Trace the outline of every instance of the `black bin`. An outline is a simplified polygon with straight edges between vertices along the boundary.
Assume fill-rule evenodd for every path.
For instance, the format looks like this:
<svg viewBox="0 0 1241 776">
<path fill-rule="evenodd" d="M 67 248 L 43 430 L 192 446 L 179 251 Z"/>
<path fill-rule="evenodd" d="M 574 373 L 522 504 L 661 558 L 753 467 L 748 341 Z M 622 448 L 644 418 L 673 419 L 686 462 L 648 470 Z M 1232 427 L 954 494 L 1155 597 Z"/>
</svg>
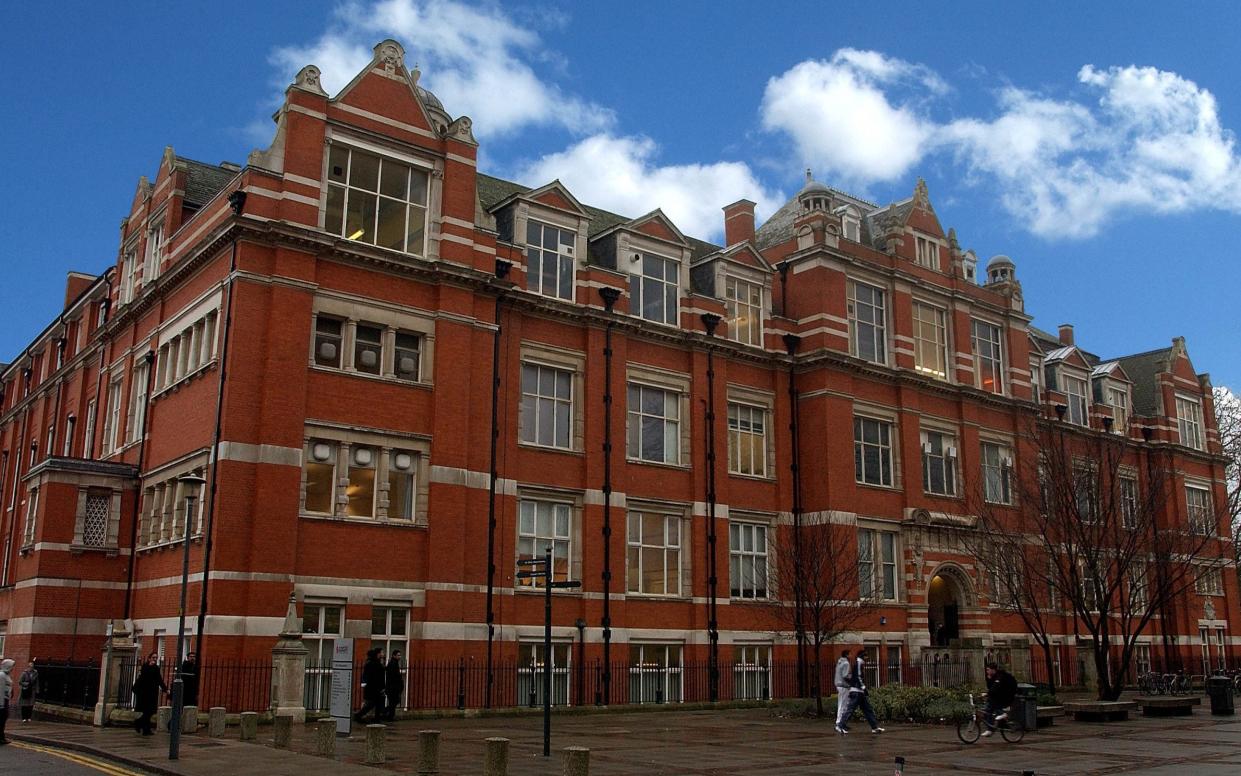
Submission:
<svg viewBox="0 0 1241 776">
<path fill-rule="evenodd" d="M 1235 711 L 1235 703 L 1232 690 L 1231 680 L 1225 676 L 1212 676 L 1207 678 L 1206 690 L 1211 706 L 1211 713 L 1217 715 L 1233 715 Z"/>
<path fill-rule="evenodd" d="M 1036 688 L 1033 684 L 1019 683 L 1017 687 L 1017 693 L 1012 708 L 1014 721 L 1028 731 L 1035 731 L 1038 725 Z"/>
</svg>

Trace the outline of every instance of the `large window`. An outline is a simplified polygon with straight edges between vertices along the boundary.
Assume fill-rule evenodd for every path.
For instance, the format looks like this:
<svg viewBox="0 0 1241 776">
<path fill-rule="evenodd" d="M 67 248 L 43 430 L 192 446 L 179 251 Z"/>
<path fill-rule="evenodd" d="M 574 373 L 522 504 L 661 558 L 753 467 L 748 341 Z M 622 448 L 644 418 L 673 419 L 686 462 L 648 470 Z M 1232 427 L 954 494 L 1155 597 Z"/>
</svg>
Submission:
<svg viewBox="0 0 1241 776">
<path fill-rule="evenodd" d="M 1108 386 L 1105 391 L 1106 397 L 1106 403 L 1113 409 L 1113 432 L 1126 436 L 1128 427 L 1128 391 L 1122 387 Z"/>
<path fill-rule="evenodd" d="M 1202 535 L 1212 535 L 1215 531 L 1215 520 L 1213 512 L 1211 493 L 1208 489 L 1194 486 L 1186 485 L 1187 514 L 1190 527 L 1194 533 Z"/>
<path fill-rule="evenodd" d="M 104 441 L 104 456 L 116 450 L 118 443 L 121 420 L 121 405 L 122 381 L 119 376 L 114 378 L 109 382 L 107 401 L 107 410 L 105 416 Z"/>
<path fill-rule="evenodd" d="M 1203 425 L 1201 404 L 1199 400 L 1176 396 L 1176 409 L 1179 433 L 1181 444 L 1199 450 L 1204 449 Z"/>
<path fill-rule="evenodd" d="M 924 491 L 928 493 L 946 496 L 956 496 L 956 455 L 955 438 L 950 435 L 934 431 L 928 431 L 921 434 Z"/>
<path fill-rule="evenodd" d="M 768 598 L 768 526 L 761 524 L 741 522 L 732 522 L 730 526 L 730 595 L 735 598 Z"/>
<path fill-rule="evenodd" d="M 630 643 L 630 703 L 673 703 L 682 701 L 682 645 L 676 645 Z"/>
<path fill-rule="evenodd" d="M 408 651 L 409 609 L 403 607 L 373 606 L 372 611 L 370 648 L 378 648 L 384 650 L 387 659 L 392 659 L 394 650 L 399 650 L 405 655 Z M 401 664 L 405 666 L 405 657 Z"/>
<path fill-rule="evenodd" d="M 726 275 L 724 300 L 727 313 L 728 333 L 733 340 L 750 345 L 762 345 L 762 308 L 763 290 L 762 285 Z"/>
<path fill-rule="evenodd" d="M 540 642 L 521 642 L 518 646 L 518 674 L 516 703 L 521 706 L 536 707 L 543 705 L 545 655 L 544 644 Z M 551 701 L 552 705 L 565 705 L 569 703 L 570 689 L 572 645 L 568 643 L 559 643 L 553 642 L 551 646 L 551 672 L 552 686 Z"/>
<path fill-rule="evenodd" d="M 1065 373 L 1061 370 L 1061 385 L 1067 397 L 1068 405 L 1068 420 L 1075 425 L 1088 425 L 1088 413 L 1087 384 L 1085 380 Z"/>
<path fill-rule="evenodd" d="M 628 387 L 628 457 L 639 460 L 662 463 L 680 463 L 680 394 L 673 391 L 631 382 Z"/>
<path fill-rule="evenodd" d="M 742 645 L 738 644 L 733 646 L 733 700 L 760 700 L 765 701 L 771 699 L 771 645 Z"/>
<path fill-rule="evenodd" d="M 646 320 L 675 325 L 679 323 L 678 293 L 679 264 L 674 260 L 650 254 L 643 254 L 637 265 L 637 271 L 630 274 L 631 311 Z"/>
<path fill-rule="evenodd" d="M 527 282 L 529 290 L 548 296 L 571 300 L 573 296 L 574 258 L 576 235 L 571 231 L 531 220 L 527 223 Z"/>
<path fill-rule="evenodd" d="M 728 425 L 729 471 L 736 474 L 759 476 L 765 476 L 767 472 L 766 461 L 766 408 L 737 402 L 728 402 Z"/>
<path fill-rule="evenodd" d="M 854 416 L 855 465 L 855 477 L 857 482 L 871 485 L 890 486 L 894 485 L 892 446 L 892 424 L 886 421 L 860 416 Z"/>
<path fill-rule="evenodd" d="M 1138 482 L 1134 477 L 1122 476 L 1119 480 L 1119 492 L 1123 527 L 1131 530 L 1137 527 L 1139 501 L 1138 492 Z"/>
<path fill-rule="evenodd" d="M 325 220 L 325 231 L 345 238 L 417 255 L 424 255 L 428 181 L 428 172 L 404 163 L 333 143 L 329 152 L 328 185 Z"/>
<path fill-rule="evenodd" d="M 858 528 L 858 543 L 859 599 L 864 600 L 897 600 L 897 588 L 896 535 L 892 532 L 862 528 Z"/>
<path fill-rule="evenodd" d="M 416 451 L 359 444 L 347 445 L 326 439 L 313 439 L 308 442 L 303 455 L 304 488 L 303 493 L 303 512 L 309 515 L 330 515 L 361 518 L 385 518 L 395 520 L 414 520 L 416 515 L 419 455 Z"/>
<path fill-rule="evenodd" d="M 972 320 L 972 346 L 976 369 L 978 388 L 995 393 L 1003 393 L 1002 327 L 980 320 Z"/>
<path fill-rule="evenodd" d="M 883 289 L 856 281 L 849 284 L 848 314 L 852 355 L 870 362 L 885 364 L 887 360 L 886 349 L 886 295 Z"/>
<path fill-rule="evenodd" d="M 920 236 L 915 236 L 915 260 L 918 265 L 938 270 L 939 268 L 939 245 L 933 240 L 929 238 Z"/>
<path fill-rule="evenodd" d="M 415 382 L 421 380 L 423 351 L 426 345 L 423 334 L 405 330 L 389 324 L 350 320 L 317 312 L 314 321 L 312 363 L 316 366 L 334 369 L 344 369 L 384 378 Z"/>
<path fill-rule="evenodd" d="M 985 500 L 991 503 L 1008 504 L 1012 503 L 1011 482 L 1012 461 L 1010 451 L 1005 445 L 989 442 L 983 442 L 980 447 L 984 494 Z"/>
<path fill-rule="evenodd" d="M 518 560 L 544 558 L 549 545 L 552 550 L 553 581 L 562 581 L 570 579 L 571 523 L 572 504 L 542 500 L 522 499 L 519 506 L 518 543 Z M 518 586 L 538 586 L 540 579 L 517 579 Z"/>
<path fill-rule="evenodd" d="M 149 365 L 143 361 L 137 365 L 132 373 L 130 389 L 130 399 L 126 425 L 126 442 L 136 442 L 142 434 L 147 410 Z"/>
<path fill-rule="evenodd" d="M 343 636 L 343 605 L 326 605 L 305 603 L 303 607 L 302 642 L 307 648 L 307 668 L 305 676 L 305 705 L 307 709 L 326 710 L 330 707 L 331 678 L 331 666 L 335 639 Z"/>
<path fill-rule="evenodd" d="M 945 310 L 920 302 L 915 301 L 913 305 L 914 349 L 916 371 L 941 379 L 946 379 L 948 374 L 946 316 Z"/>
<path fill-rule="evenodd" d="M 533 363 L 522 363 L 520 425 L 520 442 L 564 449 L 572 448 L 572 389 L 573 375 L 571 371 Z"/>
<path fill-rule="evenodd" d="M 627 554 L 628 592 L 653 595 L 681 595 L 681 569 L 682 551 L 680 516 L 646 511 L 629 512 L 628 521 Z"/>
</svg>

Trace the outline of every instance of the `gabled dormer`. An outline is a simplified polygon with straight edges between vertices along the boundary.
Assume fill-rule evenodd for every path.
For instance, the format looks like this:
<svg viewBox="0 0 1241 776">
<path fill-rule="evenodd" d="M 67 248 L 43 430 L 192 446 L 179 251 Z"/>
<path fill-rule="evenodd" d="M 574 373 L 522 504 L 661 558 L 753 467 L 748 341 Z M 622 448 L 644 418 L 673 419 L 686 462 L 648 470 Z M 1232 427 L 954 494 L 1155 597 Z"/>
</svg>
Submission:
<svg viewBox="0 0 1241 776">
<path fill-rule="evenodd" d="M 692 271 L 695 291 L 722 299 L 726 308 L 724 336 L 739 343 L 762 347 L 764 324 L 771 308 L 773 268 L 751 242 L 741 242 L 701 257 L 694 261 Z"/>
<path fill-rule="evenodd" d="M 1096 404 L 1109 407 L 1111 411 L 1111 432 L 1127 436 L 1129 420 L 1132 415 L 1132 382 L 1120 362 L 1114 360 L 1099 364 L 1092 369 L 1091 375 L 1093 399 Z"/>
<path fill-rule="evenodd" d="M 946 272 L 949 258 L 949 243 L 930 202 L 927 186 L 924 180 L 919 177 L 908 207 L 903 209 L 906 240 L 903 245 L 906 257 L 919 266 L 939 272 Z"/>
<path fill-rule="evenodd" d="M 615 224 L 591 236 L 590 249 L 592 259 L 602 266 L 629 275 L 629 308 L 631 315 L 653 322 L 675 326 L 680 326 L 680 299 L 691 290 L 690 265 L 693 251 L 690 242 L 680 230 L 662 211 L 657 209 L 643 216 Z"/>
<path fill-rule="evenodd" d="M 526 289 L 541 295 L 572 301 L 575 297 L 577 271 L 586 264 L 590 214 L 578 200 L 558 179 L 539 188 L 528 191 L 518 190 L 488 209 L 494 217 L 499 239 L 513 244 L 524 250 Z"/>
<path fill-rule="evenodd" d="M 1064 421 L 1083 426 L 1089 426 L 1090 407 L 1093 402 L 1093 394 L 1090 384 L 1090 379 L 1093 366 L 1083 353 L 1070 342 L 1046 353 L 1044 359 L 1048 390 L 1061 394 L 1065 408 Z"/>
</svg>

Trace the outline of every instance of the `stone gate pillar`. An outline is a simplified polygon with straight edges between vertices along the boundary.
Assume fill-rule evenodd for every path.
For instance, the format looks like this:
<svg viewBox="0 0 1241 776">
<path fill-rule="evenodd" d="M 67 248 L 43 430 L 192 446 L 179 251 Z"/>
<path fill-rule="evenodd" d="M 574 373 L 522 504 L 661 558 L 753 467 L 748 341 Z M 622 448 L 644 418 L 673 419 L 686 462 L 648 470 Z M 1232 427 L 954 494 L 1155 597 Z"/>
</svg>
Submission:
<svg viewBox="0 0 1241 776">
<path fill-rule="evenodd" d="M 285 620 L 277 643 L 272 649 L 272 685 L 270 708 L 273 717 L 288 716 L 297 724 L 305 723 L 306 711 L 304 704 L 305 676 L 308 650 L 302 642 L 302 624 L 297 614 L 295 593 L 290 593 Z"/>
<path fill-rule="evenodd" d="M 102 651 L 98 698 L 94 711 L 92 722 L 94 726 L 101 726 L 106 722 L 105 712 L 110 713 L 116 706 L 121 697 L 121 692 L 128 692 L 135 678 L 133 672 L 136 667 L 137 655 L 137 646 L 134 642 L 127 621 L 113 621 L 109 623 L 110 636 L 106 639 Z"/>
</svg>

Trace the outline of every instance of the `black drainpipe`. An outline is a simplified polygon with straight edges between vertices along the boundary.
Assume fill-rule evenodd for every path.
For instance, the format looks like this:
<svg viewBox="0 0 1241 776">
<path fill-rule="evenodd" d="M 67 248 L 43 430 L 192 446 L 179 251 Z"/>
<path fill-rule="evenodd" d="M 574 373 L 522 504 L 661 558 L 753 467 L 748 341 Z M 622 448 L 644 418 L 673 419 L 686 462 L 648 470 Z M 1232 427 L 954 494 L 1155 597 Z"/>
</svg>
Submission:
<svg viewBox="0 0 1241 776">
<path fill-rule="evenodd" d="M 803 601 L 801 575 L 801 525 L 802 509 L 800 489 L 799 415 L 798 400 L 795 378 L 795 363 L 794 356 L 802 338 L 793 334 L 787 334 L 783 338 L 789 355 L 788 394 L 790 409 L 790 424 L 791 456 L 793 548 L 795 624 L 798 658 L 798 682 L 801 698 L 806 696 L 808 683 L 806 657 L 806 637 L 803 620 Z"/>
<path fill-rule="evenodd" d="M 601 697 L 596 702 L 607 706 L 610 702 L 611 666 L 611 626 L 610 607 L 611 557 L 612 431 L 612 335 L 615 319 L 610 314 L 614 312 L 614 306 L 620 295 L 620 290 L 612 287 L 603 287 L 598 290 L 609 317 L 605 330 L 604 363 L 605 377 L 603 401 L 604 407 L 604 433 L 603 452 L 604 456 L 603 485 L 603 524 L 602 528 L 603 548 L 603 569 L 601 575 L 603 591 L 602 616 L 603 657 Z"/>
<path fill-rule="evenodd" d="M 706 420 L 707 472 L 706 480 L 708 513 L 707 518 L 707 542 L 708 600 L 707 604 L 709 651 L 709 701 L 714 702 L 718 701 L 719 676 L 717 591 L 716 472 L 716 457 L 714 385 L 714 346 L 709 344 L 707 350 L 707 388 L 708 394 Z M 701 315 L 708 338 L 713 338 L 721 317 L 710 312 Z"/>
<path fill-rule="evenodd" d="M 29 460 L 25 442 L 31 403 L 27 403 L 23 411 L 21 427 L 15 449 L 16 459 L 14 463 L 13 491 L 10 495 L 10 518 L 4 551 L 3 568 L 0 574 L 0 588 L 11 585 L 9 577 L 11 557 L 14 546 L 15 532 L 18 526 L 17 516 L 20 511 L 16 497 L 20 488 L 19 483 L 23 459 Z M 29 395 L 32 372 L 30 368 L 24 368 L 23 373 L 24 388 L 22 397 L 18 401 L 26 399 Z"/>
<path fill-rule="evenodd" d="M 132 515 L 130 548 L 123 619 L 128 620 L 131 612 L 136 559 L 138 531 L 143 496 L 142 477 L 150 418 L 153 382 L 155 373 L 156 352 L 148 349 L 143 358 L 147 366 L 145 404 L 141 428 L 137 460 L 137 484 Z"/>
<path fill-rule="evenodd" d="M 195 645 L 194 649 L 199 667 L 204 665 L 203 639 L 208 600 L 208 583 L 211 553 L 213 545 L 214 514 L 218 489 L 218 450 L 221 443 L 224 397 L 227 375 L 228 354 L 231 337 L 232 314 L 235 292 L 235 276 L 237 265 L 237 238 L 234 237 L 231 248 L 230 265 L 226 281 L 228 290 L 220 355 L 216 413 L 212 444 L 209 457 L 211 487 L 206 506 L 206 520 L 199 607 L 196 622 Z M 229 206 L 237 217 L 242 215 L 246 199 L 246 192 L 237 189 L 228 196 Z M 183 657 L 178 655 L 175 659 L 179 660 Z"/>
<path fill-rule="evenodd" d="M 781 277 L 781 307 L 780 314 L 788 317 L 787 302 L 788 274 L 790 266 L 790 261 L 786 261 L 778 265 L 777 268 Z"/>
<path fill-rule="evenodd" d="M 500 432 L 498 419 L 499 393 L 501 382 L 500 361 L 502 338 L 501 315 L 505 292 L 502 288 L 495 297 L 492 367 L 489 498 L 488 509 L 487 585 L 486 594 L 486 620 L 488 632 L 486 656 L 487 671 L 484 707 L 491 708 L 494 683 L 494 645 L 495 625 L 494 592 L 496 571 L 495 550 L 497 524 L 496 509 L 498 470 L 497 446 Z M 495 276 L 497 280 L 505 280 L 511 268 L 511 262 L 498 258 L 495 265 Z"/>
</svg>

